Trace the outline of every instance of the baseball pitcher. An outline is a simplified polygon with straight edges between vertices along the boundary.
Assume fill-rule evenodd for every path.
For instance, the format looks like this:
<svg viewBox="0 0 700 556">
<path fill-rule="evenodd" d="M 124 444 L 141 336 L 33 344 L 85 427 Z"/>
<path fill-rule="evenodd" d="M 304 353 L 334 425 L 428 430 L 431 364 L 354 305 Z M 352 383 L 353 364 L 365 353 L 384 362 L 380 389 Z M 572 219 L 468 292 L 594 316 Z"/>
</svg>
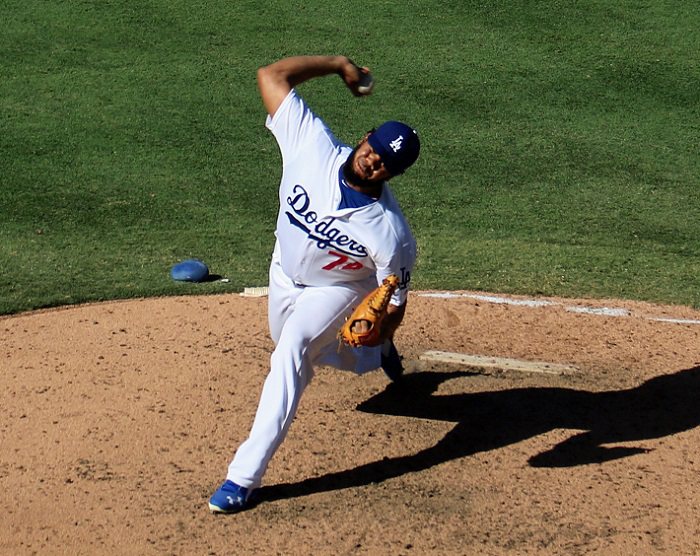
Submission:
<svg viewBox="0 0 700 556">
<path fill-rule="evenodd" d="M 270 265 L 268 315 L 271 335 L 275 345 L 255 418 L 247 440 L 238 448 L 228 470 L 226 480 L 209 501 L 210 510 L 216 513 L 235 513 L 250 506 L 254 491 L 259 487 L 271 458 L 285 438 L 304 390 L 312 379 L 315 365 L 327 365 L 361 374 L 381 367 L 391 380 L 400 380 L 403 368 L 392 338 L 404 315 L 411 275 L 416 257 L 416 242 L 387 182 L 404 171 L 416 161 L 421 147 L 416 131 L 406 124 L 389 120 L 362 138 L 354 149 L 340 142 L 299 96 L 295 87 L 310 79 L 337 73 L 354 96 L 361 97 L 371 92 L 371 74 L 344 56 L 302 56 L 283 59 L 257 71 L 262 101 L 268 113 L 266 125 L 276 139 L 282 155 L 283 170 L 279 190 L 279 210 L 276 226 L 276 241 Z"/>
</svg>

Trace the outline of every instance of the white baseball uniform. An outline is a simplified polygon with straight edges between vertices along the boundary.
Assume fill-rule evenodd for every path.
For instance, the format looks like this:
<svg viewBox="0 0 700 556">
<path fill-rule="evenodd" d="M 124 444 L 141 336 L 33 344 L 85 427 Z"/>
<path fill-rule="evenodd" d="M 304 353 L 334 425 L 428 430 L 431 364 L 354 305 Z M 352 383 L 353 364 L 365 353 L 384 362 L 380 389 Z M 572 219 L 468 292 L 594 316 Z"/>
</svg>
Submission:
<svg viewBox="0 0 700 556">
<path fill-rule="evenodd" d="M 341 209 L 343 192 L 348 193 L 342 178 L 342 165 L 353 150 L 337 140 L 321 119 L 315 116 L 293 89 L 272 117 L 268 116 L 266 124 L 276 138 L 282 154 L 283 170 L 279 192 L 280 207 L 275 234 L 277 238 L 270 268 L 268 314 L 271 336 L 276 345 L 271 357 L 271 370 L 265 382 L 257 412 L 249 437 L 239 448 L 229 468 L 226 478 L 246 488 L 257 488 L 274 453 L 284 439 L 296 412 L 302 393 L 312 378 L 314 365 L 328 365 L 360 374 L 380 367 L 380 348 L 338 348 L 337 331 L 356 304 L 389 274 L 399 276 L 400 284 L 391 302 L 398 306 L 405 302 L 416 253 L 416 242 L 392 192 L 385 183 L 379 200 Z"/>
</svg>

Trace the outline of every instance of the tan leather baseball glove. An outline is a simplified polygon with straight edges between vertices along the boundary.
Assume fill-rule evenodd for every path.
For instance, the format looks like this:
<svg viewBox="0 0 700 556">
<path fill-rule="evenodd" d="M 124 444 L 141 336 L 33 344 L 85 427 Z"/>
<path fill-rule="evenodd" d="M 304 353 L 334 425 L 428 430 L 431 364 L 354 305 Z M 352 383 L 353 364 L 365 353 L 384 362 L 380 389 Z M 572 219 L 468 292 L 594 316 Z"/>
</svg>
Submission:
<svg viewBox="0 0 700 556">
<path fill-rule="evenodd" d="M 364 298 L 338 332 L 338 337 L 341 342 L 354 347 L 367 346 L 377 346 L 383 342 L 381 326 L 383 320 L 387 313 L 387 307 L 392 296 L 398 286 L 399 282 L 397 275 L 391 275 L 384 279 L 383 283 Z M 370 327 L 366 332 L 358 333 L 352 330 L 355 323 L 361 320 L 369 321 Z"/>
</svg>

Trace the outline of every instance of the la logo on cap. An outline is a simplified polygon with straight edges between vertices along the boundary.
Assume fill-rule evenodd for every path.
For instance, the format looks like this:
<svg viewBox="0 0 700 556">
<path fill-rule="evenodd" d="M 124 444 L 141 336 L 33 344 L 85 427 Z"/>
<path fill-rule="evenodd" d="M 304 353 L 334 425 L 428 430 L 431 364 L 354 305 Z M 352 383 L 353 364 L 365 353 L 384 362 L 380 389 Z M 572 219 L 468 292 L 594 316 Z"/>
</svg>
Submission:
<svg viewBox="0 0 700 556">
<path fill-rule="evenodd" d="M 403 140 L 403 136 L 400 134 L 397 138 L 389 143 L 390 148 L 395 152 L 397 152 L 401 148 Z"/>
</svg>

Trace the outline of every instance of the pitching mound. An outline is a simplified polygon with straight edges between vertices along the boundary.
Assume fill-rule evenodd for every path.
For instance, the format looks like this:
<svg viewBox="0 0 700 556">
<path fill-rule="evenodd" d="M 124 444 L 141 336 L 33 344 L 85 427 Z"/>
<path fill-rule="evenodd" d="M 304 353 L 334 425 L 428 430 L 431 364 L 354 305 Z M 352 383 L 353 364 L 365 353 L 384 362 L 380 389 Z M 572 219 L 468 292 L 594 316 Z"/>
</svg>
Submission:
<svg viewBox="0 0 700 556">
<path fill-rule="evenodd" d="M 412 293 L 407 316 L 395 342 L 409 371 L 402 385 L 389 385 L 381 370 L 362 377 L 321 367 L 307 390 L 289 436 L 272 462 L 257 507 L 236 516 L 214 516 L 207 509 L 208 498 L 224 479 L 227 465 L 252 422 L 272 346 L 266 328 L 266 298 L 229 295 L 152 299 L 81 306 L 0 318 L 1 391 L 0 396 L 0 484 L 3 494 L 0 542 L 1 554 L 279 554 L 290 555 L 327 554 L 698 554 L 700 519 L 700 312 L 686 308 L 613 301 L 508 298 L 463 292 L 432 294 Z"/>
</svg>

